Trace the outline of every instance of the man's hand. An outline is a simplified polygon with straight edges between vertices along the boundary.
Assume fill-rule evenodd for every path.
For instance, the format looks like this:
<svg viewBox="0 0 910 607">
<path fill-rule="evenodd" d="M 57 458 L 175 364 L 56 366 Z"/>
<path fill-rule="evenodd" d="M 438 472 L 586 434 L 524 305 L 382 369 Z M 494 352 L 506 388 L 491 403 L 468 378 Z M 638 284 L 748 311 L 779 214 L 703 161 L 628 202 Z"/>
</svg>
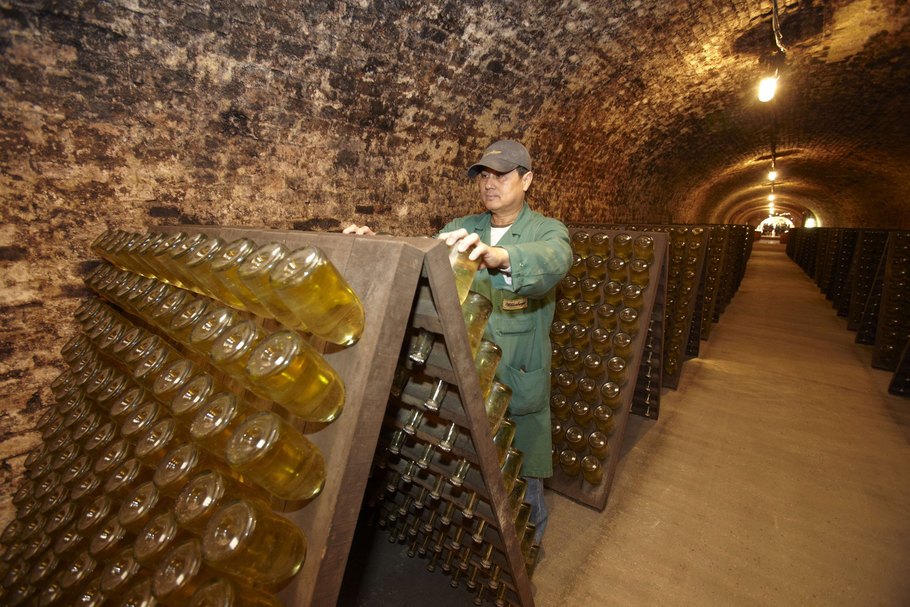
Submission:
<svg viewBox="0 0 910 607">
<path fill-rule="evenodd" d="M 364 235 L 368 235 L 372 236 L 376 234 L 372 229 L 365 225 L 361 226 L 357 226 L 356 224 L 352 224 L 343 229 L 342 234 Z"/>
<path fill-rule="evenodd" d="M 460 253 L 470 250 L 469 258 L 473 260 L 479 259 L 481 268 L 506 270 L 510 268 L 510 258 L 506 249 L 499 247 L 492 247 L 481 242 L 480 237 L 477 233 L 469 233 L 462 228 L 455 231 L 439 234 L 438 238 L 444 240 L 448 246 L 455 246 Z"/>
</svg>

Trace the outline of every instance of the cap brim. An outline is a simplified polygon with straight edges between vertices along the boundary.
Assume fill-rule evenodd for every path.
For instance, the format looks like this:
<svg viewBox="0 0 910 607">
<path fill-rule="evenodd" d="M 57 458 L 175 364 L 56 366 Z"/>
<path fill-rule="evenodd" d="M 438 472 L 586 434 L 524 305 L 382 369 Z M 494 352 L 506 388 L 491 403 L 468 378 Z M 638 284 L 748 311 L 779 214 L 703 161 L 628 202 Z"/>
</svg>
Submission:
<svg viewBox="0 0 910 607">
<path fill-rule="evenodd" d="M 488 168 L 501 173 L 505 173 L 513 170 L 522 165 L 502 159 L 493 158 L 485 161 L 482 163 L 477 163 L 468 168 L 468 177 L 473 178 L 483 170 L 483 169 Z"/>
</svg>

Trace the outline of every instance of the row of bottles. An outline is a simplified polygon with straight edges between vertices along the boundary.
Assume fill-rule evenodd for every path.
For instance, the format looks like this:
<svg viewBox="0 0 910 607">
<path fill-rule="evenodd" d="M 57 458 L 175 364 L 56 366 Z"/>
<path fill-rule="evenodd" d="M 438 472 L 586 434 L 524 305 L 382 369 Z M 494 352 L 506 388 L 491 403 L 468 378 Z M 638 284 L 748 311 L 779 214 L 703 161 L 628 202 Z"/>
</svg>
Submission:
<svg viewBox="0 0 910 607">
<path fill-rule="evenodd" d="M 330 422 L 341 413 L 344 402 L 344 384 L 330 364 L 296 331 L 284 330 L 268 331 L 253 315 L 241 313 L 229 307 L 214 304 L 212 300 L 173 286 L 104 264 L 85 280 L 89 287 L 124 311 L 143 321 L 149 330 L 133 324 L 125 315 L 110 311 L 92 320 L 85 334 L 97 338 L 102 353 L 115 357 L 123 352 L 125 364 L 136 362 L 144 375 L 162 368 L 183 357 L 177 350 L 180 345 L 204 365 L 210 365 L 256 395 L 278 403 L 305 421 Z M 130 343 L 123 340 L 134 340 L 133 349 L 129 350 Z"/>
<path fill-rule="evenodd" d="M 849 293 L 846 304 L 847 312 L 847 329 L 856 332 L 862 323 L 863 317 L 873 317 L 873 310 L 866 311 L 867 302 L 871 304 L 870 308 L 875 305 L 874 300 L 870 303 L 870 297 L 878 275 L 878 270 L 882 266 L 888 241 L 888 232 L 883 230 L 860 230 L 857 239 L 857 245 L 852 260 L 844 266 L 838 266 L 837 273 L 847 272 L 848 276 L 846 289 Z M 818 239 L 811 234 L 824 234 L 825 231 L 812 232 L 800 230 L 791 232 L 790 242 L 793 246 L 788 243 L 788 255 L 799 263 L 798 248 L 808 240 L 814 242 Z M 874 343 L 874 340 L 862 340 L 857 336 L 858 343 Z"/>
<path fill-rule="evenodd" d="M 663 323 L 653 353 L 661 358 L 660 381 L 662 386 L 672 388 L 678 386 L 682 365 L 687 358 L 698 356 L 700 340 L 708 338 L 712 324 L 718 321 L 721 314 L 735 293 L 742 279 L 752 246 L 751 227 L 746 225 L 644 225 L 627 224 L 606 226 L 614 230 L 646 231 L 668 234 L 666 294 L 662 314 Z M 636 394 L 631 412 L 656 418 L 657 407 L 642 402 L 642 397 Z"/>
<path fill-rule="evenodd" d="M 364 314 L 361 302 L 338 270 L 318 247 L 308 246 L 289 251 L 281 242 L 271 242 L 260 246 L 246 237 L 227 243 L 221 237 L 175 232 L 169 234 L 152 231 L 142 235 L 121 230 L 107 230 L 92 243 L 92 251 L 118 267 L 208 296 L 234 308 L 248 311 L 261 317 L 274 319 L 291 329 L 307 331 L 327 341 L 348 346 L 358 340 L 363 330 Z"/>
<path fill-rule="evenodd" d="M 710 232 L 704 264 L 704 271 L 705 277 L 703 291 L 703 301 L 702 316 L 700 325 L 701 339 L 708 339 L 713 324 L 719 317 L 719 312 L 724 269 L 727 257 L 727 249 L 729 230 L 726 226 L 716 226 Z"/>
<path fill-rule="evenodd" d="M 87 297 L 74 313 L 80 330 L 60 350 L 68 367 L 50 386 L 55 401 L 37 422 L 43 443 L 26 457 L 26 477 L 15 495 L 16 517 L 2 534 L 2 603 L 13 605 L 280 605 L 272 592 L 296 574 L 305 560 L 308 542 L 302 530 L 269 506 L 275 500 L 308 500 L 319 494 L 325 482 L 325 464 L 319 450 L 282 415 L 263 409 L 260 398 L 272 401 L 302 419 L 329 422 L 342 412 L 345 391 L 342 380 L 300 330 L 346 346 L 355 342 L 364 328 L 360 301 L 320 251 L 313 246 L 291 251 L 262 247 L 244 238 L 229 244 L 214 236 L 108 231 L 96 240 L 92 249 L 106 259 L 86 279 L 87 286 L 103 298 Z M 276 279 L 249 290 L 243 300 L 211 289 L 213 280 L 237 274 L 246 262 Z M 277 318 L 286 328 L 268 329 L 265 300 L 274 297 L 280 284 L 299 307 L 297 320 Z M 243 276 L 251 280 L 255 273 L 248 267 Z"/>
<path fill-rule="evenodd" d="M 270 584 L 292 577 L 305 559 L 306 538 L 298 528 L 270 509 L 260 476 L 189 440 L 189 427 L 166 415 L 143 387 L 110 373 L 112 367 L 101 366 L 83 382 L 85 374 L 73 372 L 83 357 L 74 357 L 70 368 L 52 383 L 56 402 L 40 419 L 37 428 L 44 442 L 29 454 L 25 463 L 27 477 L 12 499 L 18 514 L 2 533 L 5 604 L 79 605 L 121 604 L 206 605 L 279 605 L 268 589 Z M 123 393 L 132 391 L 142 395 L 131 408 L 124 407 Z M 103 372 L 123 387 L 117 390 L 95 378 Z M 210 603 L 221 595 L 229 597 L 227 603 Z M 253 558 L 265 551 L 271 554 L 267 560 Z M 86 386 L 102 386 L 89 395 Z M 236 437 L 247 432 L 239 428 Z"/>
<path fill-rule="evenodd" d="M 673 387 L 677 385 L 681 366 L 686 356 L 686 347 L 693 324 L 696 299 L 698 293 L 704 255 L 707 249 L 708 233 L 704 227 L 696 226 L 674 226 L 669 231 L 670 239 L 664 321 L 663 348 L 663 378 L 665 383 Z"/>
<path fill-rule="evenodd" d="M 499 606 L 513 603 L 514 599 L 509 593 L 513 589 L 506 559 L 488 518 L 471 510 L 470 500 L 463 505 L 447 499 L 421 498 L 428 491 L 422 486 L 414 496 L 398 489 L 383 501 L 373 500 L 376 524 L 387 532 L 389 542 L 405 542 L 408 546 L 408 556 L 426 558 L 428 572 L 439 572 L 450 577 L 450 584 L 454 589 L 463 586 L 474 594 L 473 602 L 478 606 L 490 601 Z M 533 544 L 535 526 L 527 522 L 530 515 L 530 508 L 526 504 L 517 510 L 511 522 L 520 541 L 520 550 L 528 568 L 532 572 L 539 548 Z M 518 499 L 525 488 L 520 478 L 517 487 L 510 496 L 510 500 Z M 472 499 L 476 502 L 476 494 L 470 494 Z"/>
<path fill-rule="evenodd" d="M 660 306 L 656 302 L 645 338 L 635 386 L 635 390 L 630 411 L 644 417 L 657 418 L 659 411 L 660 392 L 663 379 L 661 353 L 659 346 L 663 340 L 663 321 Z"/>
<path fill-rule="evenodd" d="M 891 234 L 884 271 L 884 275 L 875 344 L 872 361 L 872 367 L 893 371 L 897 369 L 899 360 L 910 337 L 910 232 L 897 231 Z"/>
</svg>

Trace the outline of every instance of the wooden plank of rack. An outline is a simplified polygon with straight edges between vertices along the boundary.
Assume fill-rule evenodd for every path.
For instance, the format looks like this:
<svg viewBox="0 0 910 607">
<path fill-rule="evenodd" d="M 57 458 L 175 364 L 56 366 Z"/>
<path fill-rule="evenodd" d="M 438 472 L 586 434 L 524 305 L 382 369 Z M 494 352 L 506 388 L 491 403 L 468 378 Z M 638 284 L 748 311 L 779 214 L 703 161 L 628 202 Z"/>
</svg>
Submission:
<svg viewBox="0 0 910 607">
<path fill-rule="evenodd" d="M 887 242 L 888 232 L 880 230 L 862 230 L 859 236 L 856 250 L 852 263 L 853 275 L 850 289 L 851 293 L 850 301 L 847 305 L 848 314 L 847 330 L 858 331 L 861 323 L 867 296 L 872 289 L 879 260 L 884 253 Z"/>
<path fill-rule="evenodd" d="M 657 285 L 651 315 L 650 327 L 646 336 L 630 408 L 630 413 L 655 420 L 659 417 L 661 390 L 663 384 L 665 360 L 664 352 L 667 322 L 669 314 L 666 310 L 666 301 L 668 276 L 667 272 L 668 258 L 664 257 L 663 266 L 659 271 L 660 280 Z"/>
<path fill-rule="evenodd" d="M 278 504 L 284 515 L 303 530 L 308 540 L 308 554 L 300 573 L 278 594 L 284 605 L 330 606 L 336 603 L 376 444 L 411 306 L 426 251 L 435 244 L 425 238 L 359 237 L 335 234 L 228 227 L 176 226 L 161 231 L 183 230 L 217 235 L 228 241 L 245 236 L 258 244 L 276 241 L 293 248 L 309 245 L 319 246 L 339 270 L 362 300 L 365 313 L 365 330 L 359 341 L 348 348 L 328 347 L 322 354 L 345 381 L 346 401 L 344 412 L 329 425 L 295 423 L 320 450 L 326 462 L 326 483 L 321 493 L 307 504 L 295 503 Z"/>
<path fill-rule="evenodd" d="M 876 268 L 870 289 L 865 295 L 865 301 L 855 342 L 860 344 L 871 345 L 875 344 L 879 316 L 881 304 L 885 270 L 888 252 L 893 233 L 889 233 Z"/>
<path fill-rule="evenodd" d="M 436 241 L 436 248 L 427 252 L 423 270 L 411 311 L 411 325 L 402 348 L 406 353 L 411 338 L 422 328 L 438 335 L 425 365 L 406 364 L 411 371 L 399 394 L 393 395 L 386 410 L 373 475 L 376 487 L 370 491 L 369 499 L 377 509 L 373 512 L 384 525 L 388 508 L 406 508 L 406 514 L 399 512 L 390 530 L 390 542 L 402 537 L 404 526 L 420 523 L 416 518 L 445 507 L 446 501 L 459 505 L 468 491 L 478 495 L 475 516 L 488 522 L 487 537 L 499 551 L 497 558 L 502 570 L 504 586 L 509 589 L 508 600 L 510 604 L 533 606 L 533 599 L 518 536 L 515 530 L 487 417 L 448 258 L 448 252 L 443 243 Z M 425 504 L 419 513 L 407 510 L 405 496 L 430 487 L 440 478 L 451 477 L 456 461 L 462 457 L 473 464 L 461 487 L 456 489 L 445 483 L 440 504 Z M 447 453 L 434 452 L 434 456 L 406 482 L 400 477 L 406 466 L 418 459 L 423 449 L 451 421 L 461 428 L 453 448 Z M 402 428 L 413 409 L 424 410 L 424 420 L 411 436 L 407 436 L 397 455 L 389 456 L 386 448 L 395 431 Z M 438 412 L 426 410 L 425 402 L 437 378 L 451 384 Z"/>
<path fill-rule="evenodd" d="M 707 272 L 707 279 L 701 328 L 701 340 L 708 340 L 713 324 L 720 318 L 717 309 L 720 290 L 720 284 L 723 279 L 722 273 L 724 265 L 724 253 L 726 246 L 727 232 L 724 225 L 712 225 L 706 256 Z"/>
<path fill-rule="evenodd" d="M 480 470 L 497 523 L 496 527 L 509 566 L 507 572 L 511 576 L 520 604 L 526 607 L 532 607 L 534 603 L 529 579 L 520 547 L 520 540 L 517 536 L 508 507 L 508 500 L 483 401 L 476 369 L 471 352 L 462 312 L 458 300 L 446 246 L 441 241 L 437 246 L 426 253 L 425 266 L 433 301 L 444 336 L 449 361 L 455 376 L 467 418 L 466 423 L 475 448 Z"/>
</svg>

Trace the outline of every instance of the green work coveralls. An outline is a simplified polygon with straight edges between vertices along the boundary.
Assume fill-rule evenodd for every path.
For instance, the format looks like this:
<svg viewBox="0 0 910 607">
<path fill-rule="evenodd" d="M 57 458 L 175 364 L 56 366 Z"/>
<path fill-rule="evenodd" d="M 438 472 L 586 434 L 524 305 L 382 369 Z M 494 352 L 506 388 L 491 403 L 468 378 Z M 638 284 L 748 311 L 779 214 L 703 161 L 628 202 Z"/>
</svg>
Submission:
<svg viewBox="0 0 910 607">
<path fill-rule="evenodd" d="M 568 231 L 564 223 L 531 210 L 526 201 L 516 220 L 496 245 L 507 250 L 510 257 L 512 285 L 508 285 L 503 274 L 496 270 L 480 270 L 471 289 L 489 297 L 494 307 L 487 325 L 485 337 L 500 346 L 503 352 L 496 377 L 513 390 L 509 413 L 516 425 L 516 434 L 513 445 L 524 454 L 521 476 L 545 478 L 552 475 L 550 412 L 549 406 L 551 350 L 549 331 L 555 308 L 555 287 L 568 271 L 572 261 L 572 253 Z M 440 231 L 450 232 L 460 228 L 479 234 L 482 242 L 491 244 L 491 213 L 485 212 L 452 220 Z"/>
</svg>

